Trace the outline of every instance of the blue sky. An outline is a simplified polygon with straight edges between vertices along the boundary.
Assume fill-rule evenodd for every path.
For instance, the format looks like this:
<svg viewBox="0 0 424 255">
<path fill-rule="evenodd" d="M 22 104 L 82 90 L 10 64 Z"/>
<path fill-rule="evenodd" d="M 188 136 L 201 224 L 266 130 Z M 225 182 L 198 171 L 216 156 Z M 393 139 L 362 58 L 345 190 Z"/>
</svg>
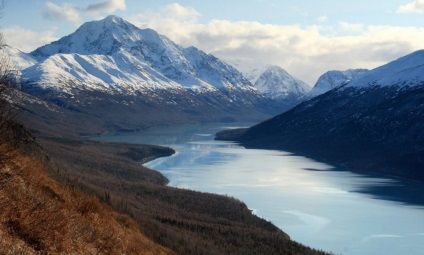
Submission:
<svg viewBox="0 0 424 255">
<path fill-rule="evenodd" d="M 142 28 L 152 28 L 184 46 L 195 46 L 207 52 L 215 55 L 237 66 L 240 70 L 244 71 L 270 64 L 279 65 L 295 76 L 313 85 L 320 74 L 333 69 L 344 70 L 350 68 L 373 68 L 423 47 L 424 43 L 424 0 L 367 0 L 348 1 L 334 0 L 287 0 L 283 1 L 271 0 L 217 0 L 213 1 L 195 0 L 174 1 L 170 0 L 142 1 L 136 0 L 9 0 L 5 7 L 3 17 L 0 21 L 7 43 L 26 52 L 71 33 L 83 23 L 92 20 L 100 19 L 110 14 L 118 15 Z"/>
</svg>

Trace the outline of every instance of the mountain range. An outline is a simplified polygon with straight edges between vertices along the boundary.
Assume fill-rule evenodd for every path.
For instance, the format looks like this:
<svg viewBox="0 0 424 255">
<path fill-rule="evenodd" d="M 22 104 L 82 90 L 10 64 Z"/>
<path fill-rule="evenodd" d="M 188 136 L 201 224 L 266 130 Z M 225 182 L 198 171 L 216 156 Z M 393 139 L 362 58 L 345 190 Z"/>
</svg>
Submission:
<svg viewBox="0 0 424 255">
<path fill-rule="evenodd" d="M 419 51 L 371 71 L 360 69 L 328 72 L 322 75 L 312 90 L 306 84 L 290 75 L 281 67 L 269 66 L 250 75 L 251 82 L 232 66 L 211 55 L 193 47 L 183 48 L 151 29 L 140 29 L 116 16 L 109 16 L 101 20 L 85 23 L 73 33 L 27 54 L 12 48 L 7 48 L 18 68 L 21 88 L 19 98 L 23 98 L 20 117 L 39 132 L 58 131 L 86 135 L 115 130 L 135 130 L 155 126 L 172 125 L 193 122 L 218 121 L 263 120 L 279 113 L 283 113 L 240 134 L 235 133 L 238 139 L 248 146 L 289 150 L 336 162 L 354 168 L 368 169 L 401 176 L 424 178 L 422 172 L 413 170 L 422 167 L 421 159 L 423 146 L 422 122 L 423 52 Z"/>
<path fill-rule="evenodd" d="M 47 119 L 53 113 L 58 112 L 71 117 L 76 114 L 87 122 L 85 126 L 93 126 L 93 130 L 111 130 L 143 128 L 147 126 L 175 124 L 197 121 L 211 121 L 262 120 L 280 112 L 276 102 L 260 93 L 240 72 L 225 62 L 194 47 L 183 48 L 164 36 L 151 29 L 140 29 L 116 16 L 109 16 L 101 20 L 85 23 L 73 33 L 47 45 L 41 47 L 28 54 L 12 50 L 15 62 L 20 66 L 20 78 L 22 90 L 30 96 L 45 101 L 50 106 L 42 111 Z M 28 104 L 24 112 L 35 112 Z"/>
<path fill-rule="evenodd" d="M 218 133 L 217 139 L 238 141 L 247 147 L 258 148 L 287 150 L 350 168 L 378 172 L 398 176 L 424 180 L 424 51 L 421 50 L 364 73 L 353 79 L 325 93 L 304 102 L 288 111 L 248 129 L 231 130 Z"/>
<path fill-rule="evenodd" d="M 83 121 L 84 125 L 72 126 L 71 130 L 78 129 L 81 134 L 117 130 L 133 130 L 152 126 L 211 121 L 260 121 L 290 109 L 297 104 L 345 83 L 367 71 L 363 69 L 340 71 L 330 71 L 322 76 L 312 90 L 309 85 L 291 75 L 281 67 L 269 65 L 243 74 L 227 63 L 194 47 L 185 48 L 176 44 L 168 38 L 151 29 L 140 29 L 119 17 L 111 15 L 101 20 L 85 23 L 73 33 L 47 45 L 41 47 L 28 54 L 9 47 L 8 50 L 19 71 L 21 90 L 27 100 L 23 107 L 27 120 L 30 119 L 43 130 L 52 124 L 36 120 L 46 119 L 60 127 L 72 125 L 74 118 Z"/>
</svg>

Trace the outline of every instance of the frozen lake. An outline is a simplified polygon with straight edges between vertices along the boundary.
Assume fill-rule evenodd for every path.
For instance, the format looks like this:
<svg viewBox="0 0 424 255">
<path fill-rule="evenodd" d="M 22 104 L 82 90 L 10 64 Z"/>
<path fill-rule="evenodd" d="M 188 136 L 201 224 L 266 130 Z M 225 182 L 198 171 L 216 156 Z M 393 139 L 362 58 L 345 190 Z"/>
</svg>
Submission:
<svg viewBox="0 0 424 255">
<path fill-rule="evenodd" d="M 229 127 L 225 124 L 211 124 L 164 128 L 159 128 L 137 133 L 119 133 L 97 138 L 96 140 L 164 145 L 171 147 L 177 151 L 175 155 L 150 162 L 145 166 L 161 172 L 170 180 L 169 186 L 228 195 L 242 200 L 259 216 L 269 220 L 289 234 L 291 238 L 306 245 L 338 254 L 410 254 L 423 254 L 424 248 L 424 183 L 390 178 L 382 176 L 350 172 L 288 152 L 248 149 L 233 143 L 212 140 L 216 132 Z M 244 124 L 232 126 L 246 126 Z"/>
</svg>

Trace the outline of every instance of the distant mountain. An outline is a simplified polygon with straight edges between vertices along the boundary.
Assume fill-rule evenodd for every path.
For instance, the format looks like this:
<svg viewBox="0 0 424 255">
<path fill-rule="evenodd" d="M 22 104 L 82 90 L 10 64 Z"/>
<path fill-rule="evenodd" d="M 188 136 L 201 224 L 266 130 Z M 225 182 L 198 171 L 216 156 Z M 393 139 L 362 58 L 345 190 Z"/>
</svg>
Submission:
<svg viewBox="0 0 424 255">
<path fill-rule="evenodd" d="M 292 76 L 281 67 L 274 65 L 266 65 L 268 66 L 258 67 L 242 74 L 254 85 L 254 86 L 262 95 L 275 101 L 278 105 L 279 113 L 287 110 L 291 108 L 301 101 L 301 100 L 311 89 L 309 85 L 302 81 Z"/>
<path fill-rule="evenodd" d="M 109 16 L 102 20 L 85 23 L 73 33 L 58 40 L 35 50 L 28 55 L 37 62 L 23 67 L 21 79 L 23 86 L 23 91 L 57 105 L 65 110 L 83 113 L 89 116 L 101 118 L 107 129 L 126 128 L 142 125 L 162 125 L 168 123 L 178 123 L 190 121 L 214 121 L 259 120 L 277 113 L 274 103 L 258 92 L 248 80 L 236 69 L 215 57 L 192 47 L 184 48 L 176 44 L 166 37 L 150 29 L 140 29 L 116 16 Z"/>
<path fill-rule="evenodd" d="M 287 150 L 356 169 L 381 172 L 387 174 L 424 180 L 424 51 L 418 51 L 370 71 L 348 83 L 302 103 L 291 110 L 248 129 L 227 131 L 221 132 L 217 139 L 236 140 L 241 142 L 248 147 Z"/>
<path fill-rule="evenodd" d="M 263 94 L 270 98 L 278 100 L 282 100 L 295 101 L 305 94 L 310 91 L 311 87 L 304 82 L 291 76 L 287 71 L 278 66 L 270 66 L 258 77 L 254 84 L 255 87 Z"/>
<path fill-rule="evenodd" d="M 348 69 L 350 70 L 341 71 L 335 70 L 326 72 L 325 74 L 321 75 L 316 83 L 312 89 L 306 96 L 306 98 L 310 98 L 315 97 L 324 93 L 330 90 L 345 84 L 364 74 L 369 71 L 366 69 Z"/>
</svg>

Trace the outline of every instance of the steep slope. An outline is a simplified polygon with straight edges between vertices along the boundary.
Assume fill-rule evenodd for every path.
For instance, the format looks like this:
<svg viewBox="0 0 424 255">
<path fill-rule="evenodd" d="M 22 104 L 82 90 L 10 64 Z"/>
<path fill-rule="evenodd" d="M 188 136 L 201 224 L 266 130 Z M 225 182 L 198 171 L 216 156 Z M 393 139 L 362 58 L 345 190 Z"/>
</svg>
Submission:
<svg viewBox="0 0 424 255">
<path fill-rule="evenodd" d="M 289 111 L 249 129 L 223 132 L 217 137 L 223 139 L 235 139 L 250 147 L 256 147 L 288 150 L 340 164 L 357 169 L 382 172 L 387 174 L 424 180 L 424 61 L 424 51 L 418 51 L 370 71 L 351 82 L 301 104 Z"/>
<path fill-rule="evenodd" d="M 325 93 L 330 90 L 345 84 L 355 79 L 356 78 L 362 76 L 369 71 L 366 69 L 347 69 L 349 70 L 341 71 L 335 70 L 327 72 L 320 76 L 318 80 L 312 89 L 305 97 L 307 99 L 312 98 Z"/>
<path fill-rule="evenodd" d="M 7 158 L 2 157 L 0 164 L 0 233 L 0 254 L 174 254 L 173 252 L 155 243 L 140 232 L 139 227 L 129 216 L 114 212 L 109 206 L 101 203 L 97 198 L 85 194 L 72 188 L 63 186 L 48 176 L 49 160 L 40 147 L 29 133 L 19 125 L 12 124 L 13 130 L 10 137 L 6 137 L 3 132 L 0 138 L 0 155 L 8 154 Z"/>
<path fill-rule="evenodd" d="M 140 29 L 116 16 L 109 16 L 102 20 L 85 23 L 73 33 L 57 41 L 36 49 L 31 54 L 38 62 L 22 70 L 21 78 L 23 91 L 37 97 L 51 102 L 64 109 L 85 114 L 93 117 L 102 116 L 106 129 L 122 128 L 129 129 L 141 124 L 140 118 L 145 118 L 146 123 L 160 125 L 193 121 L 232 121 L 238 119 L 247 119 L 254 120 L 263 119 L 275 112 L 273 103 L 263 96 L 236 69 L 220 60 L 193 47 L 184 48 L 174 43 L 169 39 L 150 29 Z"/>
</svg>

